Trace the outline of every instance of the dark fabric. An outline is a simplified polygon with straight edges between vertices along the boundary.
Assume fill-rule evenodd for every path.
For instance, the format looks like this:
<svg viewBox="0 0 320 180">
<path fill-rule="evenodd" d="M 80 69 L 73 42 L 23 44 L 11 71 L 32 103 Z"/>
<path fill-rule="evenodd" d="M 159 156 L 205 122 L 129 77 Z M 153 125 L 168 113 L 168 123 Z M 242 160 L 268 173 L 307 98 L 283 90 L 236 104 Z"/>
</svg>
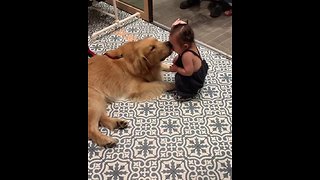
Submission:
<svg viewBox="0 0 320 180">
<path fill-rule="evenodd" d="M 185 76 L 181 75 L 178 73 L 175 74 L 175 80 L 176 90 L 178 95 L 184 97 L 191 97 L 195 96 L 202 87 L 203 87 L 205 79 L 208 69 L 208 65 L 205 60 L 202 59 L 200 55 L 189 49 L 185 51 L 184 51 L 178 58 L 175 64 L 179 67 L 183 68 L 182 59 L 183 54 L 188 51 L 193 53 L 195 55 L 201 59 L 202 63 L 201 67 L 200 68 L 197 72 L 195 72 L 190 76 Z"/>
<path fill-rule="evenodd" d="M 95 55 L 95 53 L 90 50 L 88 46 L 88 56 L 91 57 Z"/>
</svg>

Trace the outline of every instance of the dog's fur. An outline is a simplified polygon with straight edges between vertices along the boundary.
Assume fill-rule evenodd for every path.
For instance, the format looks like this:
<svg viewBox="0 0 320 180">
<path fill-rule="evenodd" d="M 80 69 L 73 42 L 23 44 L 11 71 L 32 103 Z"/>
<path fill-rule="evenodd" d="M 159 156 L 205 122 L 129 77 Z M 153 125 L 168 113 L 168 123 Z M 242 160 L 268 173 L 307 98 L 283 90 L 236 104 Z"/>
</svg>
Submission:
<svg viewBox="0 0 320 180">
<path fill-rule="evenodd" d="M 169 42 L 161 42 L 154 38 L 146 38 L 141 40 L 133 42 L 128 42 L 116 49 L 108 51 L 103 55 L 96 55 L 89 59 L 88 68 L 88 138 L 92 140 L 100 146 L 104 146 L 113 147 L 117 142 L 116 140 L 101 133 L 98 128 L 99 124 L 111 130 L 118 128 L 124 128 L 129 125 L 126 121 L 116 118 L 109 117 L 106 112 L 106 105 L 120 98 L 126 98 L 134 100 L 148 100 L 159 96 L 166 91 L 174 89 L 174 84 L 172 83 L 162 81 L 161 72 L 163 68 L 160 63 L 173 52 L 172 51 Z"/>
</svg>

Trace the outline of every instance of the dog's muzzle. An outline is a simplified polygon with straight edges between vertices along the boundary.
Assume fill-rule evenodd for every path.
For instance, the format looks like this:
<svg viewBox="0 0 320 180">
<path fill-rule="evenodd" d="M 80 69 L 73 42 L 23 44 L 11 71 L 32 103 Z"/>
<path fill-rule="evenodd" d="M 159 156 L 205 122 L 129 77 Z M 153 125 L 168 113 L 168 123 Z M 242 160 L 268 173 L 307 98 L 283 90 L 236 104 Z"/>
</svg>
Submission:
<svg viewBox="0 0 320 180">
<path fill-rule="evenodd" d="M 168 47 L 169 51 L 168 54 L 169 52 L 168 56 L 170 56 L 171 55 L 173 51 L 173 47 L 171 43 L 169 41 L 165 41 L 167 42 L 164 42 L 167 47 Z M 162 61 L 166 59 L 165 57 L 164 59 L 160 60 Z"/>
<path fill-rule="evenodd" d="M 167 42 L 166 40 L 165 45 L 168 47 L 172 50 L 173 46 L 172 45 L 168 40 Z"/>
</svg>

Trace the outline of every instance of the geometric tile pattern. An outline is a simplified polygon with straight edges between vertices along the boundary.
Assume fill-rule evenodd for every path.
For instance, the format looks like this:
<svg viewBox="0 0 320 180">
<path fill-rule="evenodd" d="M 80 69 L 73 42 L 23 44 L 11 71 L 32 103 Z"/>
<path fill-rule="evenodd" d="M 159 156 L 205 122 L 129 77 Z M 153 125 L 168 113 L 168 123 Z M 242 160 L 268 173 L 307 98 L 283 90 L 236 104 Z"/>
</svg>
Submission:
<svg viewBox="0 0 320 180">
<path fill-rule="evenodd" d="M 201 55 L 207 62 L 209 66 L 208 74 L 206 78 L 204 86 L 195 99 L 187 102 L 177 102 L 169 92 L 156 99 L 142 102 L 133 102 L 126 100 L 120 100 L 110 105 L 105 109 L 110 116 L 124 119 L 129 122 L 129 127 L 122 130 L 110 131 L 102 126 L 100 130 L 104 133 L 110 135 L 119 141 L 114 148 L 102 148 L 88 140 L 88 180 L 174 180 L 232 180 L 232 59 L 204 46 L 197 44 Z M 127 41 L 151 36 L 163 41 L 167 41 L 169 33 L 162 29 L 141 19 L 137 18 L 119 28 L 103 35 L 99 38 L 89 43 L 90 50 L 100 54 L 107 50 L 116 48 Z M 114 20 L 101 15 L 93 10 L 89 10 L 89 34 L 106 25 Z M 164 81 L 174 82 L 174 74 L 169 72 L 163 72 Z M 119 10 L 120 20 L 130 14 Z M 176 54 L 172 53 L 165 61 L 170 62 Z M 112 10 L 111 5 L 98 3 L 107 9 Z M 107 22 L 94 24 L 98 22 L 94 17 Z"/>
</svg>

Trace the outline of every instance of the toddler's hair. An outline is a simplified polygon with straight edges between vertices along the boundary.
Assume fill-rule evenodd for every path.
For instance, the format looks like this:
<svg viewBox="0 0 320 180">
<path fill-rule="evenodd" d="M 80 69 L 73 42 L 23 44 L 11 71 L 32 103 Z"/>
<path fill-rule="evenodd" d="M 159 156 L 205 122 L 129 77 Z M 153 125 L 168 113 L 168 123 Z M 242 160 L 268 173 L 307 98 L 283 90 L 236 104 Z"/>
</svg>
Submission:
<svg viewBox="0 0 320 180">
<path fill-rule="evenodd" d="M 173 26 L 170 31 L 170 36 L 176 34 L 177 34 L 178 43 L 181 45 L 186 44 L 184 43 L 190 44 L 194 42 L 194 33 L 190 25 L 188 24 L 179 24 L 174 26 Z"/>
</svg>

